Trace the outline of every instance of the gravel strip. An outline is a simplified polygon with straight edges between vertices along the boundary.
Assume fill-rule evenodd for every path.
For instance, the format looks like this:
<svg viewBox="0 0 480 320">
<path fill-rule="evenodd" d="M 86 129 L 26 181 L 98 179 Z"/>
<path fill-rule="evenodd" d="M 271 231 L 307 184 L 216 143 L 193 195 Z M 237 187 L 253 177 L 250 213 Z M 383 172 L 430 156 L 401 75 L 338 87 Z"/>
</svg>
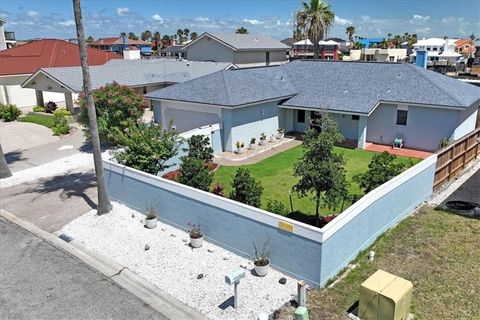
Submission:
<svg viewBox="0 0 480 320">
<path fill-rule="evenodd" d="M 281 140 L 276 139 L 274 142 L 269 142 L 267 139 L 267 144 L 264 146 L 257 144 L 253 150 L 246 148 L 244 154 L 239 154 L 235 152 L 230 152 L 224 151 L 214 156 L 217 158 L 222 158 L 227 159 L 233 161 L 239 161 L 244 160 L 259 154 L 288 142 L 294 140 L 290 138 L 284 138 Z"/>
<path fill-rule="evenodd" d="M 79 153 L 31 168 L 12 173 L 11 177 L 0 180 L 0 188 L 5 188 L 47 177 L 59 175 L 81 167 L 89 167 L 93 168 L 93 154 L 89 153 Z M 106 151 L 102 153 L 102 159 L 108 159 L 112 156 L 110 151 Z"/>
<path fill-rule="evenodd" d="M 293 298 L 296 293 L 296 280 L 270 268 L 268 276 L 261 278 L 251 274 L 253 263 L 204 240 L 202 248 L 192 249 L 188 244 L 188 233 L 159 222 L 155 229 L 146 229 L 143 225 L 144 215 L 119 203 L 113 202 L 113 210 L 109 214 L 97 216 L 93 210 L 73 221 L 62 229 L 63 232 L 82 242 L 86 247 L 114 260 L 184 303 L 200 312 L 210 319 L 256 319 L 259 312 L 271 313 Z M 230 304 L 234 289 L 224 283 L 224 276 L 244 263 L 249 263 L 246 272 L 246 276 L 239 285 L 239 310 L 234 309 Z M 288 280 L 284 286 L 278 282 L 283 276 Z M 198 274 L 203 274 L 203 278 L 197 279 Z"/>
</svg>

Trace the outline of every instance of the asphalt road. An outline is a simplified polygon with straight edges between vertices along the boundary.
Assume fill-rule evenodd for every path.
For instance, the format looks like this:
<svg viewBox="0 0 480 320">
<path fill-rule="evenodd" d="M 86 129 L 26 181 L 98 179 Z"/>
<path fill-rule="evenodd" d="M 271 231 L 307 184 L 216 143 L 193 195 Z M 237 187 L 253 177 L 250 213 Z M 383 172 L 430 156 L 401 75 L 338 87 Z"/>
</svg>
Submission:
<svg viewBox="0 0 480 320">
<path fill-rule="evenodd" d="M 63 175 L 49 177 L 8 188 L 0 189 L 0 208 L 4 209 L 48 232 L 57 231 L 76 218 L 95 208 L 96 208 L 97 194 L 95 176 L 94 171 L 89 168 L 80 168 Z"/>
<path fill-rule="evenodd" d="M 60 319 L 167 319 L 162 315 L 126 290 L 117 285 L 107 277 L 97 272 L 84 263 L 68 253 L 53 246 L 6 219 L 0 216 L 0 319 L 10 320 L 17 319 L 49 319 L 53 320 Z"/>
<path fill-rule="evenodd" d="M 464 201 L 478 203 L 480 204 L 480 170 L 475 173 L 466 181 L 455 191 L 439 206 L 445 209 L 445 203 L 449 201 Z"/>
</svg>

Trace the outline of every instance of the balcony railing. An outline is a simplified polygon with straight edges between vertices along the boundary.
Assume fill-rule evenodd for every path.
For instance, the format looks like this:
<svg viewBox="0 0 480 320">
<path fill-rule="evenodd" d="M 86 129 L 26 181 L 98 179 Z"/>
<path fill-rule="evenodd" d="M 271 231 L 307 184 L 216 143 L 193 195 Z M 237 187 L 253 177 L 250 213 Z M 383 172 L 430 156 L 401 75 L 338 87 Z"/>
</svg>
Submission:
<svg viewBox="0 0 480 320">
<path fill-rule="evenodd" d="M 14 41 L 16 40 L 15 38 L 15 34 L 16 33 L 7 31 L 3 34 L 5 34 L 5 39 L 10 41 Z"/>
</svg>

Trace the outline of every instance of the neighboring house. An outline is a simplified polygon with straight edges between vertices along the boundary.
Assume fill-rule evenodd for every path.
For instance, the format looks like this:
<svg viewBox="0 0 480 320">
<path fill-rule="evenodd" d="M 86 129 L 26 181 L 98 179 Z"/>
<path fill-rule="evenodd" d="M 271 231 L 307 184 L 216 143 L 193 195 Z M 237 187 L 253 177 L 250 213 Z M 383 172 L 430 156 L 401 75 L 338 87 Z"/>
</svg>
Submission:
<svg viewBox="0 0 480 320">
<path fill-rule="evenodd" d="M 61 102 L 66 101 L 67 103 L 73 99 L 70 95 L 46 93 L 44 97 L 41 91 L 37 91 L 30 89 L 20 88 L 23 82 L 40 68 L 79 66 L 80 62 L 79 49 L 77 44 L 71 43 L 63 40 L 51 39 L 42 39 L 40 40 L 33 40 L 23 45 L 8 49 L 0 52 L 0 103 L 8 103 L 15 104 L 19 107 L 25 107 L 37 105 L 42 105 L 47 101 Z M 106 52 L 91 48 L 87 48 L 88 63 L 92 66 L 103 64 L 112 59 L 121 59 L 122 57 L 114 53 Z"/>
<path fill-rule="evenodd" d="M 350 50 L 350 55 L 345 57 L 344 56 L 344 60 L 349 61 L 361 60 L 362 61 L 385 62 L 399 62 L 404 61 L 407 57 L 407 49 L 403 48 L 389 48 L 385 49 L 375 48 L 363 48 L 360 50 Z"/>
<path fill-rule="evenodd" d="M 476 51 L 476 45 L 474 40 L 468 39 L 460 39 L 454 42 L 456 51 L 457 52 L 462 55 L 465 59 L 472 58 L 473 58 Z"/>
<path fill-rule="evenodd" d="M 455 43 L 458 39 L 451 39 L 431 38 L 427 39 L 418 40 L 417 43 L 413 44 L 414 50 L 410 56 L 412 64 L 416 62 L 417 51 L 427 51 L 427 67 L 435 69 L 442 68 L 440 69 L 450 70 L 455 68 L 456 64 L 459 60 L 462 55 L 456 52 L 456 47 Z"/>
<path fill-rule="evenodd" d="M 292 50 L 294 42 L 295 42 L 294 38 L 290 37 L 288 38 L 286 38 L 280 41 L 281 43 L 285 44 L 288 48 L 286 54 L 287 52 L 287 56 L 289 59 L 291 58 L 293 54 Z"/>
<path fill-rule="evenodd" d="M 332 40 L 320 40 L 319 43 L 319 59 L 324 60 L 338 60 L 339 54 L 339 47 L 340 43 Z M 292 59 L 312 59 L 314 56 L 314 47 L 312 43 L 309 39 L 304 39 L 293 44 L 292 55 Z"/>
<path fill-rule="evenodd" d="M 182 58 L 183 54 L 182 51 L 183 45 L 180 44 L 176 44 L 160 50 L 160 56 L 163 57 L 170 58 L 174 58 L 179 59 L 177 58 Z"/>
<path fill-rule="evenodd" d="M 228 68 L 230 64 L 226 63 L 200 62 L 195 62 L 160 59 L 153 59 L 149 60 L 113 60 L 103 65 L 89 67 L 92 84 L 92 88 L 96 89 L 109 83 L 115 82 L 133 88 L 140 94 L 146 94 L 152 91 L 169 86 L 173 84 L 186 81 Z M 22 88 L 30 88 L 42 92 L 57 92 L 72 96 L 77 95 L 83 91 L 83 81 L 81 67 L 65 67 L 61 68 L 41 68 L 22 83 Z"/>
<path fill-rule="evenodd" d="M 0 18 L 0 51 L 7 49 L 7 45 L 6 43 L 4 27 L 3 26 L 6 22 L 6 21 Z"/>
<path fill-rule="evenodd" d="M 178 130 L 183 132 L 211 124 L 221 123 L 223 150 L 234 151 L 236 141 L 248 142 L 251 137 L 259 138 L 262 132 L 269 136 L 275 133 L 280 126 L 288 131 L 302 132 L 310 127 L 312 119 L 321 118 L 321 112 L 328 112 L 337 122 L 340 130 L 345 138 L 357 141 L 358 148 L 364 148 L 367 142 L 391 145 L 397 133 L 404 136 L 405 147 L 429 151 L 436 151 L 441 138 L 456 140 L 475 129 L 480 99 L 480 88 L 410 64 L 359 62 L 297 61 L 279 66 L 267 68 L 234 69 L 222 71 L 147 94 L 147 98 L 153 100 L 156 121 L 164 125 L 174 120 Z"/>
<path fill-rule="evenodd" d="M 277 40 L 267 36 L 251 34 L 221 33 L 209 33 L 205 32 L 196 39 L 185 45 L 182 50 L 185 58 L 191 61 L 202 61 L 225 62 L 232 63 L 239 67 L 243 67 L 273 65 L 284 63 L 287 61 L 287 51 L 289 47 Z"/>
<path fill-rule="evenodd" d="M 90 47 L 105 51 L 115 52 L 121 54 L 126 50 L 133 46 L 137 47 L 140 51 L 150 52 L 151 48 L 151 43 L 146 41 L 140 40 L 135 40 L 129 39 L 125 37 L 109 37 L 107 38 L 101 38 L 88 44 Z"/>
</svg>

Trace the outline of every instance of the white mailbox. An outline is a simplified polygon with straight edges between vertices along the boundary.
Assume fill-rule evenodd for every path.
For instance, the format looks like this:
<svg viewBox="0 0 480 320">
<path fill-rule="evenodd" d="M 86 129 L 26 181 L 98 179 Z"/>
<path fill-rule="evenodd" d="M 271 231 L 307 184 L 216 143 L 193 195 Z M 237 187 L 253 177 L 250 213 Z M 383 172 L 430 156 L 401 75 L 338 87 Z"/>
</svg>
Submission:
<svg viewBox="0 0 480 320">
<path fill-rule="evenodd" d="M 239 279 L 245 278 L 245 270 L 244 268 L 240 268 L 233 271 L 229 274 L 225 276 L 225 280 L 226 284 L 231 285 L 233 285 L 239 282 L 241 280 Z"/>
</svg>

